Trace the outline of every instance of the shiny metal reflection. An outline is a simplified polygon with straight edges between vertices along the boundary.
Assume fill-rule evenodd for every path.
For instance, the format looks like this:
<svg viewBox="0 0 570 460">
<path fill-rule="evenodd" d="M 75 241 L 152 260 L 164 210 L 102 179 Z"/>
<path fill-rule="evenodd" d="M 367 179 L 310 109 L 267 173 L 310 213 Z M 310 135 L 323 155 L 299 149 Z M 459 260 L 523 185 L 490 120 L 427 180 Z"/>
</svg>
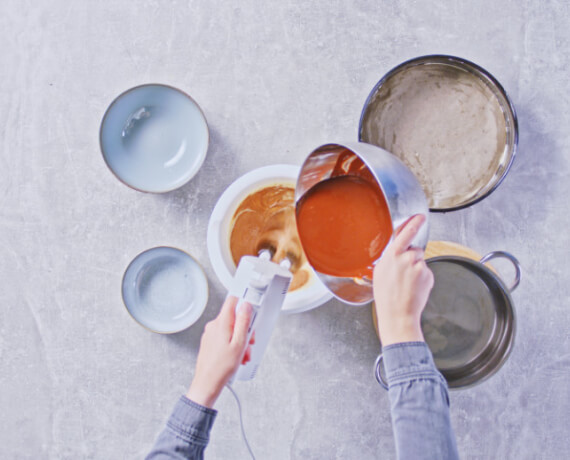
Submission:
<svg viewBox="0 0 570 460">
<path fill-rule="evenodd" d="M 390 98 L 392 92 L 391 85 L 397 84 L 400 77 L 409 71 L 441 69 L 448 71 L 453 69 L 459 72 L 471 75 L 482 84 L 486 85 L 496 98 L 504 116 L 506 143 L 503 150 L 498 150 L 494 163 L 490 167 L 495 168 L 493 175 L 487 184 L 477 188 L 462 196 L 458 195 L 452 202 L 438 203 L 430 203 L 430 211 L 439 212 L 445 212 L 464 208 L 478 202 L 486 197 L 500 185 L 506 176 L 516 156 L 518 141 L 518 122 L 516 112 L 513 104 L 507 93 L 498 80 L 488 71 L 476 64 L 460 57 L 444 55 L 427 55 L 408 60 L 395 67 L 382 77 L 369 94 L 362 110 L 359 126 L 359 141 L 376 145 L 388 151 L 392 150 L 387 139 L 382 138 L 378 133 L 382 123 L 376 119 L 383 106 L 401 108 L 398 100 L 394 100 Z"/>
<path fill-rule="evenodd" d="M 435 283 L 422 317 L 422 328 L 426 342 L 430 348 L 436 365 L 448 382 L 449 388 L 458 388 L 470 386 L 480 382 L 494 374 L 508 358 L 514 342 L 516 323 L 515 313 L 510 292 L 516 288 L 520 279 L 520 265 L 512 255 L 502 252 L 497 252 L 486 255 L 482 261 L 497 257 L 505 257 L 514 264 L 516 272 L 516 278 L 510 290 L 497 275 L 481 263 L 462 257 L 446 256 L 430 259 L 426 262 L 434 274 Z"/>
<path fill-rule="evenodd" d="M 394 229 L 396 229 L 410 218 L 416 214 L 424 214 L 429 221 L 429 211 L 426 198 L 420 185 L 416 178 L 406 166 L 395 156 L 379 147 L 361 142 L 342 142 L 323 145 L 313 151 L 304 161 L 296 183 L 295 200 L 297 205 L 306 192 L 319 182 L 329 179 L 340 156 L 348 152 L 358 157 L 371 172 L 386 200 Z M 340 300 L 349 305 L 361 306 L 373 300 L 372 283 L 366 278 L 350 278 L 334 276 L 315 271 L 319 278 L 331 293 Z M 412 246 L 425 248 L 428 240 L 429 225 L 427 220 L 412 242 Z M 302 245 L 306 244 L 300 235 Z"/>
</svg>

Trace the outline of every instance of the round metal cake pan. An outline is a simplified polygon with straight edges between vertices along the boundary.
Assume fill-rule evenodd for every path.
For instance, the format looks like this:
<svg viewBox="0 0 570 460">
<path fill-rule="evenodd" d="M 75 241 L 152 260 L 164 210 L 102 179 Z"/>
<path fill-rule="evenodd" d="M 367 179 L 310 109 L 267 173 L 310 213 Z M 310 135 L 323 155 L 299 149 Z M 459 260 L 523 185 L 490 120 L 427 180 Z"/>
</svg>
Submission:
<svg viewBox="0 0 570 460">
<path fill-rule="evenodd" d="M 520 266 L 516 258 L 510 254 L 502 251 L 497 251 L 484 256 L 479 262 L 462 257 L 452 256 L 444 256 L 428 259 L 427 264 L 434 274 L 434 285 L 422 317 L 422 328 L 426 342 L 432 352 L 435 364 L 446 379 L 450 388 L 464 388 L 480 383 L 498 371 L 510 355 L 514 342 L 516 326 L 515 308 L 510 294 L 520 283 Z M 497 274 L 483 264 L 496 257 L 502 257 L 511 261 L 515 269 L 515 281 L 508 288 Z"/>
<path fill-rule="evenodd" d="M 461 209 L 473 205 L 486 197 L 498 187 L 507 175 L 516 155 L 518 140 L 518 124 L 515 109 L 508 95 L 497 79 L 483 68 L 465 59 L 444 55 L 427 55 L 408 60 L 392 69 L 377 83 L 368 96 L 362 111 L 359 126 L 359 141 L 371 143 L 391 152 L 403 160 L 418 177 L 428 198 L 431 211 L 443 212 Z M 471 80 L 469 84 L 478 85 L 490 94 L 489 99 L 496 109 L 500 123 L 497 127 L 498 132 L 504 137 L 504 146 L 499 141 L 493 159 L 481 166 L 478 175 L 471 176 L 473 170 L 466 167 L 463 178 L 448 161 L 436 162 L 438 170 L 449 164 L 449 175 L 458 178 L 457 189 L 448 190 L 446 198 L 441 197 L 430 185 L 430 180 L 435 180 L 433 170 L 423 166 L 433 151 L 441 146 L 443 134 L 430 126 L 431 118 L 421 120 L 413 120 L 417 111 L 414 102 L 424 99 L 422 79 L 410 87 L 410 91 L 402 93 L 402 79 L 412 74 L 429 74 L 434 72 L 441 72 L 441 81 L 433 81 L 432 84 L 440 86 L 450 85 L 458 94 L 457 98 L 452 96 L 442 107 L 433 110 L 434 115 L 441 111 L 449 110 L 448 116 L 453 120 L 463 116 L 463 112 L 454 105 L 456 101 L 461 99 L 460 91 L 454 86 L 459 75 Z M 471 156 L 475 157 L 472 140 L 459 135 L 454 146 L 460 146 L 456 158 Z M 417 135 L 423 128 L 425 136 L 421 137 L 422 143 L 417 150 L 411 151 L 398 143 L 412 133 Z M 409 117 L 407 127 L 402 132 L 390 131 L 387 127 L 387 120 L 400 116 Z M 411 160 L 412 153 L 417 160 L 415 170 Z M 467 181 L 472 181 L 474 185 L 463 188 Z M 460 127 L 470 125 L 463 122 Z"/>
</svg>

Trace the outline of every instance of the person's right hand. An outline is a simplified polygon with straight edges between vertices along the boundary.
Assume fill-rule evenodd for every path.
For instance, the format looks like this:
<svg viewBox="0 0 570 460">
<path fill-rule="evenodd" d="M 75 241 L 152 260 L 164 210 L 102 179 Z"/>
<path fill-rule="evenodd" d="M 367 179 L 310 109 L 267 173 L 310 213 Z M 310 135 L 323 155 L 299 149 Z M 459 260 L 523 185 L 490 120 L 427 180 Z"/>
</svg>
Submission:
<svg viewBox="0 0 570 460">
<path fill-rule="evenodd" d="M 237 370 L 240 364 L 244 364 L 250 360 L 250 345 L 254 343 L 254 334 L 252 334 L 250 341 L 246 344 L 249 324 L 252 313 L 252 308 L 250 304 L 244 301 L 236 315 L 235 310 L 238 300 L 235 296 L 228 296 L 224 303 L 218 316 L 213 320 L 206 324 L 201 340 L 194 377 L 186 396 L 193 401 L 206 407 L 212 407 L 229 379 Z"/>
<path fill-rule="evenodd" d="M 424 251 L 418 248 L 410 248 L 411 243 L 426 219 L 425 215 L 415 215 L 398 229 L 392 242 L 388 245 L 374 269 L 373 285 L 375 304 L 378 322 L 378 329 L 382 345 L 386 346 L 395 343 L 415 341 L 424 341 L 420 323 L 422 312 L 427 302 L 434 281 L 433 274 L 426 264 L 423 257 Z"/>
</svg>

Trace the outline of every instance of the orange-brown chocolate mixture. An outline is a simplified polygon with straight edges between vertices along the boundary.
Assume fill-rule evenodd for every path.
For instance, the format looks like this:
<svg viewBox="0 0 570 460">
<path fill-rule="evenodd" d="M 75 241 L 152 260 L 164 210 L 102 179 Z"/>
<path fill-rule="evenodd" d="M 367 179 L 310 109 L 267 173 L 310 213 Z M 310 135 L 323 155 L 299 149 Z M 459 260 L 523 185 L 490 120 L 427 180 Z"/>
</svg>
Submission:
<svg viewBox="0 0 570 460">
<path fill-rule="evenodd" d="M 319 272 L 340 277 L 365 277 L 372 278 L 373 264 L 379 258 L 390 239 L 393 231 L 390 212 L 382 191 L 372 173 L 360 158 L 347 148 L 338 157 L 330 178 L 313 185 L 298 202 L 296 211 L 297 227 L 306 249 L 306 254 L 312 267 Z"/>
<path fill-rule="evenodd" d="M 308 282 L 310 275 L 308 264 L 298 236 L 295 219 L 294 187 L 285 185 L 272 185 L 259 190 L 247 196 L 238 207 L 232 219 L 230 242 L 230 249 L 234 263 L 237 265 L 242 256 L 247 255 L 257 256 L 261 250 L 268 249 L 272 255 L 272 261 L 279 263 L 285 258 L 290 259 L 293 278 L 288 291 L 293 291 L 303 286 Z"/>
</svg>

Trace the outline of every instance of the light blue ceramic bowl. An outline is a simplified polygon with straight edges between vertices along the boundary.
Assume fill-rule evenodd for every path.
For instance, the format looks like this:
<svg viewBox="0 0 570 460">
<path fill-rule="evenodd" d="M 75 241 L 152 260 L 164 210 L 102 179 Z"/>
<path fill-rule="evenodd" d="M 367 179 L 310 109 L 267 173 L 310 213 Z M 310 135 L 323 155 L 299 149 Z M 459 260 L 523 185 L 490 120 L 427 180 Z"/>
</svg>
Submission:
<svg viewBox="0 0 570 460">
<path fill-rule="evenodd" d="M 197 173 L 205 158 L 209 141 L 209 132 L 206 120 L 199 106 L 190 96 L 175 88 L 159 84 L 147 84 L 130 89 L 120 95 L 111 103 L 102 120 L 100 131 L 100 145 L 105 162 L 118 179 L 130 187 L 140 191 L 159 193 L 171 191 L 184 185 Z"/>
<path fill-rule="evenodd" d="M 122 295 L 125 306 L 132 317 L 141 325 L 154 332 L 167 334 L 179 332 L 187 328 L 197 321 L 204 311 L 208 298 L 208 286 L 207 279 L 202 268 L 197 261 L 188 254 L 175 248 L 169 247 L 156 247 L 139 254 L 129 265 L 124 275 L 122 285 Z"/>
</svg>

